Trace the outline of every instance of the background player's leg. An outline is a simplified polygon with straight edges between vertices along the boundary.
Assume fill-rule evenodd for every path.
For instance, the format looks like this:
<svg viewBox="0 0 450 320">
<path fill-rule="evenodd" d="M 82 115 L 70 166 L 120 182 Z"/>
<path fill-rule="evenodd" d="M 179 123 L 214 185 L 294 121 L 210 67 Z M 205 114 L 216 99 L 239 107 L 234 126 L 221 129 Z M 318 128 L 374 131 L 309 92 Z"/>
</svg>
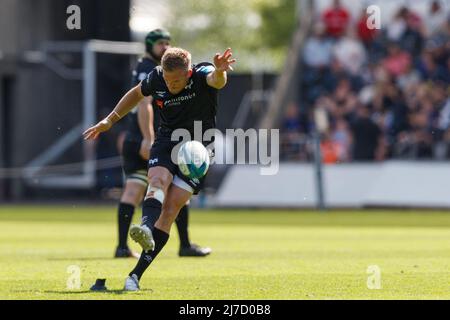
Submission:
<svg viewBox="0 0 450 320">
<path fill-rule="evenodd" d="M 189 205 L 187 204 L 182 207 L 175 221 L 178 231 L 180 240 L 179 257 L 204 257 L 208 255 L 212 252 L 211 248 L 207 247 L 201 247 L 195 244 L 190 242 L 189 237 L 189 231 L 188 227 L 189 223 Z"/>
<path fill-rule="evenodd" d="M 131 180 L 126 180 L 125 188 L 120 201 L 118 209 L 118 246 L 116 250 L 115 257 L 128 257 L 133 256 L 138 257 L 138 255 L 133 254 L 129 249 L 127 244 L 128 234 L 129 229 L 134 213 L 135 209 L 141 202 L 143 198 L 146 188 L 146 181 L 139 182 Z"/>
<path fill-rule="evenodd" d="M 134 273 L 139 280 L 142 276 L 142 275 L 166 244 L 169 238 L 170 229 L 180 210 L 191 197 L 192 193 L 178 187 L 172 184 L 169 189 L 165 200 L 163 206 L 161 214 L 154 226 L 153 233 L 153 238 L 155 242 L 155 247 L 153 251 L 146 252 L 144 250 L 135 268 L 129 274 L 130 278 Z"/>
<path fill-rule="evenodd" d="M 189 248 L 191 244 L 189 239 L 188 226 L 188 219 L 189 209 L 188 205 L 184 205 L 181 209 L 175 221 L 178 230 L 180 242 L 180 249 L 183 248 Z"/>
</svg>

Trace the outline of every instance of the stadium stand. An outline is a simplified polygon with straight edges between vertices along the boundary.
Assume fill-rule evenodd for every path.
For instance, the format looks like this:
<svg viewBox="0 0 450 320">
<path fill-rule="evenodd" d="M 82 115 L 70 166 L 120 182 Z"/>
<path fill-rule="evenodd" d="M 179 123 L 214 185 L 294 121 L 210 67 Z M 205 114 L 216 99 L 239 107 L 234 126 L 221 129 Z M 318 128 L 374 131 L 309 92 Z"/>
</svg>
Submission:
<svg viewBox="0 0 450 320">
<path fill-rule="evenodd" d="M 324 163 L 336 163 L 358 161 L 381 161 L 389 159 L 428 159 L 439 160 L 450 159 L 450 17 L 439 1 L 430 2 L 428 12 L 417 12 L 406 6 L 399 8 L 391 21 L 383 25 L 382 30 L 373 30 L 368 27 L 366 9 L 358 16 L 354 16 L 338 1 L 334 1 L 333 6 L 324 10 L 316 20 L 305 42 L 301 56 L 303 74 L 299 89 L 300 95 L 298 104 L 293 103 L 286 108 L 281 124 L 282 160 L 307 161 L 313 159 L 313 149 L 310 145 L 309 138 L 313 126 L 312 113 L 315 108 L 324 108 L 327 112 L 330 124 L 329 130 L 323 134 L 321 146 Z"/>
</svg>

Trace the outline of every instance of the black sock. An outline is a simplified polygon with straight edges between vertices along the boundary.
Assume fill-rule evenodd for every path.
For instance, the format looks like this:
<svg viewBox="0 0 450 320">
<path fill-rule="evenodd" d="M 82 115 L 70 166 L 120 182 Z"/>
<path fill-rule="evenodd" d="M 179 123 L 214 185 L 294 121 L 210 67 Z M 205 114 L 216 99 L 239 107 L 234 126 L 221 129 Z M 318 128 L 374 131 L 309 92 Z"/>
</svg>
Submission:
<svg viewBox="0 0 450 320">
<path fill-rule="evenodd" d="M 153 236 L 155 243 L 155 250 L 147 252 L 143 251 L 139 260 L 135 268 L 130 272 L 129 276 L 132 276 L 132 274 L 136 274 L 139 280 L 145 271 L 153 261 L 165 245 L 169 238 L 169 234 L 159 229 L 154 228 L 152 234 L 153 232 Z"/>
<path fill-rule="evenodd" d="M 135 208 L 133 205 L 120 202 L 118 210 L 118 225 L 119 245 L 117 245 L 121 248 L 126 248 L 127 246 L 127 240 L 129 228 L 131 223 Z"/>
<path fill-rule="evenodd" d="M 162 208 L 162 204 L 157 200 L 153 198 L 149 198 L 144 201 L 142 210 L 142 224 L 144 224 L 152 230 L 161 213 Z"/>
<path fill-rule="evenodd" d="M 181 209 L 175 221 L 177 226 L 178 231 L 180 240 L 180 247 L 185 248 L 190 247 L 191 243 L 190 245 L 188 230 L 188 221 L 189 207 L 186 205 L 181 208 Z"/>
</svg>

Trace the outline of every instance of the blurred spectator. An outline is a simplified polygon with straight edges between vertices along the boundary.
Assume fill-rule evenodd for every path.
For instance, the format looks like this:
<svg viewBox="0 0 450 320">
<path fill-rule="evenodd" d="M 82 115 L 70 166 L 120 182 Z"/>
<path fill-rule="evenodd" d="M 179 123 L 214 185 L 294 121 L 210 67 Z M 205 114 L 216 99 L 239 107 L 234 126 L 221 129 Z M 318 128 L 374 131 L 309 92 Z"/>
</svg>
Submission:
<svg viewBox="0 0 450 320">
<path fill-rule="evenodd" d="M 440 111 L 440 118 L 439 123 L 440 129 L 445 130 L 446 130 L 450 128 L 450 97 L 448 97 L 445 102 L 445 104 Z"/>
<path fill-rule="evenodd" d="M 335 124 L 333 129 L 331 137 L 336 144 L 337 145 L 338 155 L 339 162 L 346 162 L 350 160 L 350 151 L 352 143 L 352 138 L 347 123 L 344 119 L 338 119 Z"/>
<path fill-rule="evenodd" d="M 355 118 L 351 123 L 351 130 L 353 134 L 353 160 L 358 161 L 372 161 L 376 159 L 377 151 L 381 144 L 382 137 L 382 133 L 380 129 L 370 117 L 370 111 L 368 107 L 364 105 L 360 105 L 357 110 L 357 114 Z"/>
<path fill-rule="evenodd" d="M 367 17 L 364 11 L 359 17 L 356 24 L 349 29 L 357 32 L 357 37 L 343 31 L 329 43 L 324 40 L 320 29 L 315 28 L 315 33 L 310 39 L 309 49 L 304 51 L 305 68 L 302 77 L 302 90 L 300 94 L 304 112 L 311 118 L 315 108 L 324 108 L 328 115 L 330 127 L 322 142 L 325 163 L 338 163 L 348 161 L 370 161 L 391 158 L 420 159 L 450 159 L 450 16 L 445 19 L 444 8 L 439 1 L 431 4 L 430 11 L 422 17 L 407 7 L 401 7 L 390 24 L 386 24 L 381 32 L 369 32 L 366 25 Z M 303 147 L 309 153 L 301 157 L 312 158 L 312 150 Z M 301 139 L 304 143 L 308 130 L 302 130 Z M 336 3 L 330 12 L 340 7 L 340 3 Z M 320 45 L 327 49 L 318 54 Z M 294 126 L 286 121 L 284 125 L 288 128 Z M 329 50 L 331 46 L 332 57 L 330 62 Z M 301 127 L 306 128 L 309 124 L 302 123 Z M 432 15 L 432 19 L 427 19 L 427 15 Z M 298 137 L 292 140 L 299 141 Z"/>
<path fill-rule="evenodd" d="M 325 24 L 326 30 L 327 35 L 334 38 L 338 38 L 342 36 L 346 31 L 348 27 L 350 20 L 350 15 L 348 11 L 342 6 L 340 0 L 334 0 L 332 7 L 325 10 L 322 15 L 322 20 Z"/>
<path fill-rule="evenodd" d="M 325 37 L 325 30 L 323 24 L 316 24 L 314 28 L 314 32 L 312 37 L 308 38 L 305 44 L 304 53 L 303 55 L 305 64 L 309 67 L 313 68 L 317 68 L 321 69 L 329 66 L 331 62 L 332 56 L 332 51 L 333 45 L 331 41 Z"/>
<path fill-rule="evenodd" d="M 353 75 L 360 73 L 362 67 L 366 62 L 367 57 L 365 49 L 361 42 L 357 41 L 356 37 L 351 34 L 349 36 L 343 37 L 338 40 L 334 48 L 333 53 L 336 60 L 343 65 L 348 72 Z"/>
<path fill-rule="evenodd" d="M 408 15 L 408 19 L 406 21 L 406 29 L 403 34 L 400 40 L 400 44 L 402 49 L 406 51 L 413 56 L 419 55 L 424 45 L 424 40 L 425 34 L 424 27 L 420 18 L 413 12 L 409 11 Z"/>
<path fill-rule="evenodd" d="M 298 106 L 294 103 L 290 103 L 287 107 L 284 117 L 282 121 L 281 142 L 281 148 L 284 152 L 282 153 L 281 158 L 284 161 L 306 161 L 308 158 L 306 144 L 306 135 L 302 132 L 304 129 L 301 125 L 300 114 Z"/>
<path fill-rule="evenodd" d="M 397 43 L 392 43 L 388 45 L 388 54 L 386 58 L 382 62 L 383 66 L 386 70 L 391 76 L 396 77 L 400 76 L 406 73 L 412 63 L 410 54 L 402 50 Z"/>
<path fill-rule="evenodd" d="M 354 111 L 357 103 L 357 98 L 352 89 L 350 81 L 346 78 L 342 78 L 339 82 L 336 88 L 332 97 L 332 101 L 333 109 L 330 109 L 330 111 L 334 116 L 336 118 L 346 117 L 347 116 Z"/>
<path fill-rule="evenodd" d="M 393 21 L 390 22 L 387 26 L 386 32 L 387 38 L 390 41 L 396 42 L 400 41 L 400 40 L 407 28 L 408 10 L 406 7 L 401 7 L 397 13 L 394 17 Z"/>
<path fill-rule="evenodd" d="M 426 42 L 424 53 L 429 53 L 434 61 L 443 68 L 447 68 L 447 60 L 450 56 L 450 33 L 436 33 L 433 37 L 429 38 Z"/>
<path fill-rule="evenodd" d="M 431 36 L 437 33 L 444 27 L 447 17 L 446 13 L 442 7 L 442 6 L 440 1 L 433 1 L 430 6 L 429 12 L 428 15 L 425 20 L 426 26 L 426 35 L 430 37 Z"/>
<path fill-rule="evenodd" d="M 366 9 L 362 9 L 361 15 L 357 23 L 357 33 L 359 38 L 368 50 L 372 45 L 378 33 L 378 30 L 373 28 L 373 29 L 369 28 L 368 21 L 369 16 L 368 15 Z"/>
<path fill-rule="evenodd" d="M 422 55 L 419 61 L 418 66 L 418 71 L 421 75 L 422 79 L 427 80 L 448 82 L 448 71 L 444 66 L 438 65 L 433 57 L 432 53 L 426 50 Z"/>
<path fill-rule="evenodd" d="M 413 86 L 418 85 L 421 81 L 421 76 L 418 70 L 414 68 L 412 64 L 408 64 L 404 73 L 398 77 L 396 83 L 401 90 L 407 90 Z"/>
<path fill-rule="evenodd" d="M 405 103 L 403 94 L 395 84 L 394 82 L 388 82 L 381 84 L 379 84 L 373 101 L 374 111 L 383 117 L 382 121 L 377 122 L 383 130 L 390 143 L 393 143 L 397 134 L 403 130 L 408 129 L 408 108 Z"/>
<path fill-rule="evenodd" d="M 321 83 L 324 87 L 324 90 L 328 93 L 334 92 L 338 84 L 341 79 L 346 79 L 351 82 L 351 87 L 353 90 L 357 90 L 361 89 L 362 81 L 360 75 L 353 75 L 348 72 L 344 67 L 342 63 L 336 59 L 333 59 L 330 68 L 327 69 L 327 72 L 323 78 Z"/>
<path fill-rule="evenodd" d="M 339 162 L 339 146 L 331 137 L 330 133 L 328 132 L 322 135 L 322 136 L 320 148 L 321 148 L 322 160 L 323 163 L 328 164 L 334 164 Z"/>
<path fill-rule="evenodd" d="M 301 128 L 300 122 L 299 109 L 295 103 L 292 103 L 288 105 L 283 121 L 283 127 L 286 132 L 300 132 L 300 126 Z"/>
<path fill-rule="evenodd" d="M 410 120 L 412 128 L 411 135 L 412 133 L 412 144 L 414 152 L 413 157 L 417 159 L 432 158 L 432 149 L 433 139 L 432 134 L 429 130 L 429 115 L 426 111 L 422 109 L 414 112 L 411 116 Z"/>
</svg>

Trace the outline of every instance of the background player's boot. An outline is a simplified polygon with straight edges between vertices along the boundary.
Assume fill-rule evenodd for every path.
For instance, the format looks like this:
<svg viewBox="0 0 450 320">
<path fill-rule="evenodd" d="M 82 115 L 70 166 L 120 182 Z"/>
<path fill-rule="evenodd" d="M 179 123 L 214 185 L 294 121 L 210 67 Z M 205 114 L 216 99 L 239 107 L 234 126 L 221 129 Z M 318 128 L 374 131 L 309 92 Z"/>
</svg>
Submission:
<svg viewBox="0 0 450 320">
<path fill-rule="evenodd" d="M 125 281 L 124 291 L 138 291 L 140 290 L 138 277 L 134 274 L 131 274 L 133 275 L 127 277 Z"/>
<path fill-rule="evenodd" d="M 117 246 L 114 257 L 117 258 L 134 258 L 139 259 L 140 255 L 140 254 L 137 253 L 130 250 L 129 247 L 122 248 Z"/>
<path fill-rule="evenodd" d="M 130 229 L 130 235 L 132 239 L 136 242 L 140 244 L 144 251 L 153 251 L 155 247 L 155 244 L 151 230 L 145 225 L 132 225 Z"/>
<path fill-rule="evenodd" d="M 180 247 L 179 254 L 180 257 L 203 257 L 209 255 L 212 251 L 212 249 L 208 247 L 203 248 L 195 244 L 192 244 L 188 247 Z"/>
</svg>

